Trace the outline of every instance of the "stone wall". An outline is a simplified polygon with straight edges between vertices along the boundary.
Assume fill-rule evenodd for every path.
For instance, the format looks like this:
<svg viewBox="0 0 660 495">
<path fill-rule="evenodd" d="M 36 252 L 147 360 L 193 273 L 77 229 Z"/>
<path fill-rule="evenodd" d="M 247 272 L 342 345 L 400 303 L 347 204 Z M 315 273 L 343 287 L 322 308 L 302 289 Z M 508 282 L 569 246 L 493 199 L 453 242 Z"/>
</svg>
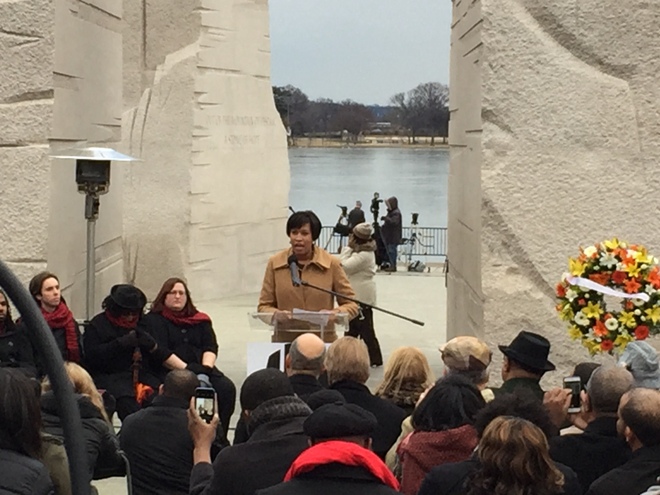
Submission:
<svg viewBox="0 0 660 495">
<path fill-rule="evenodd" d="M 572 363 L 590 358 L 580 345 L 569 340 L 555 313 L 554 287 L 578 247 L 615 236 L 646 245 L 656 254 L 660 251 L 660 236 L 654 226 L 660 200 L 652 191 L 654 167 L 660 157 L 658 77 L 660 34 L 654 24 L 659 7 L 644 1 L 591 0 L 586 2 L 529 0 L 455 0 L 452 40 L 450 230 L 449 258 L 451 265 L 448 298 L 448 336 L 466 333 L 484 335 L 491 344 L 508 342 L 521 328 L 543 332 L 553 343 L 553 359 L 565 373 Z"/>
</svg>

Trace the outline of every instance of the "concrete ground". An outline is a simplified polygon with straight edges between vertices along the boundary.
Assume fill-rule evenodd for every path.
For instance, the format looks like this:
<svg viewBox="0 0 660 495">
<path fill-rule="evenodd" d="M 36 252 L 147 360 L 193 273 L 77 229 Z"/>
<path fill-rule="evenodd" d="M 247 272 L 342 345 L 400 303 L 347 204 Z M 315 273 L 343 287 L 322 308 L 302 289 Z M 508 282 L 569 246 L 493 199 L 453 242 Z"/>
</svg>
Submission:
<svg viewBox="0 0 660 495">
<path fill-rule="evenodd" d="M 425 326 L 421 327 L 374 310 L 375 326 L 385 361 L 393 349 L 402 346 L 416 346 L 424 352 L 436 377 L 442 373 L 442 362 L 437 347 L 446 340 L 446 301 L 445 278 L 440 269 L 435 268 L 429 273 L 410 273 L 401 271 L 391 274 L 379 273 L 376 278 L 378 294 L 378 306 L 425 322 Z M 197 306 L 212 317 L 220 346 L 217 367 L 232 379 L 238 388 L 246 376 L 246 344 L 250 342 L 270 342 L 270 335 L 268 331 L 252 329 L 247 314 L 256 310 L 258 293 L 209 303 L 201 303 Z M 94 482 L 101 495 L 121 495 L 126 493 L 126 481 L 123 477 Z M 373 369 L 368 385 L 373 391 L 382 379 L 383 367 Z M 236 412 L 231 425 L 232 429 L 238 417 Z"/>
</svg>

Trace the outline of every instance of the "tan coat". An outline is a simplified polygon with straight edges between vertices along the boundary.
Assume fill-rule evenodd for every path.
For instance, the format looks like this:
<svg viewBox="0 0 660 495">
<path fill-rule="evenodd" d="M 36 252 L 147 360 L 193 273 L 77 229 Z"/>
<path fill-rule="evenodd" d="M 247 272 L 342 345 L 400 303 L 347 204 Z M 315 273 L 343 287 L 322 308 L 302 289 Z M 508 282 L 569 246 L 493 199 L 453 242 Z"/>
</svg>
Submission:
<svg viewBox="0 0 660 495">
<path fill-rule="evenodd" d="M 311 311 L 332 310 L 336 308 L 333 296 L 309 287 L 294 287 L 291 280 L 291 274 L 287 261 L 292 252 L 288 248 L 272 256 L 269 260 L 265 273 L 258 305 L 258 312 L 291 311 L 295 308 Z M 313 258 L 301 271 L 300 275 L 301 279 L 311 284 L 355 298 L 354 292 L 338 259 L 315 245 Z M 341 312 L 347 313 L 351 319 L 358 314 L 358 304 L 345 300 L 339 299 L 337 309 Z M 336 341 L 336 333 L 332 331 L 325 335 L 324 341 Z"/>
</svg>

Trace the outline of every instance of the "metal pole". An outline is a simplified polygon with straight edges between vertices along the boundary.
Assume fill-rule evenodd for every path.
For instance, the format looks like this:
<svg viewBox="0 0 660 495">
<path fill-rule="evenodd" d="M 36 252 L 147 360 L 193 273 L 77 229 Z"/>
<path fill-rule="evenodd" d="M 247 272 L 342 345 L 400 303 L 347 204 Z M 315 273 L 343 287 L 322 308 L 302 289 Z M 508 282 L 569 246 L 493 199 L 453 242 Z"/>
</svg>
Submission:
<svg viewBox="0 0 660 495">
<path fill-rule="evenodd" d="M 95 225 L 98 217 L 99 201 L 98 195 L 94 193 L 87 193 L 85 197 L 85 216 L 87 220 L 87 247 L 86 270 L 86 320 L 90 321 L 93 315 L 95 298 Z"/>
</svg>

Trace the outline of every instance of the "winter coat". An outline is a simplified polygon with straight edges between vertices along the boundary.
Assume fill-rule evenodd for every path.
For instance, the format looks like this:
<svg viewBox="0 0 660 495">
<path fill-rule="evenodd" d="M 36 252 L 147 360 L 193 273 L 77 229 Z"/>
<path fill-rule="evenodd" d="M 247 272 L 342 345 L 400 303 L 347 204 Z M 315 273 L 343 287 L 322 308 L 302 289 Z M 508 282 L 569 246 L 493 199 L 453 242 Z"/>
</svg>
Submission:
<svg viewBox="0 0 660 495">
<path fill-rule="evenodd" d="M 372 436 L 373 440 L 372 450 L 382 459 L 384 459 L 388 451 L 397 439 L 401 431 L 401 425 L 406 416 L 406 412 L 389 401 L 373 395 L 365 385 L 349 380 L 342 380 L 331 385 L 330 389 L 338 390 L 344 397 L 347 403 L 355 404 L 372 413 L 378 421 L 378 427 Z"/>
<path fill-rule="evenodd" d="M 83 336 L 83 341 L 85 349 L 85 366 L 93 378 L 98 389 L 106 389 L 114 398 L 129 397 L 135 397 L 135 393 L 133 381 L 133 360 L 134 348 L 121 346 L 118 339 L 127 333 L 126 329 L 117 327 L 110 323 L 104 313 L 100 313 L 92 319 Z M 140 382 L 157 389 L 161 382 L 157 373 L 162 364 L 169 356 L 162 348 L 151 354 L 148 349 L 141 348 L 142 360 L 139 376 Z"/>
<path fill-rule="evenodd" d="M 360 208 L 354 207 L 348 214 L 348 226 L 351 230 L 357 225 L 365 222 L 365 215 L 364 211 Z"/>
<path fill-rule="evenodd" d="M 40 461 L 13 451 L 0 449 L 0 490 L 0 494 L 15 495 L 54 495 L 54 489 L 47 469 Z"/>
<path fill-rule="evenodd" d="M 407 495 L 416 495 L 426 474 L 435 466 L 447 463 L 463 461 L 469 459 L 478 442 L 476 430 L 470 425 L 465 425 L 450 430 L 440 431 L 415 431 L 403 440 L 398 448 L 397 453 L 401 470 L 401 492 Z"/>
<path fill-rule="evenodd" d="M 0 335 L 0 366 L 5 367 L 19 368 L 31 377 L 37 377 L 38 373 L 34 350 L 30 340 L 23 326 L 19 327 L 13 325 Z"/>
<path fill-rule="evenodd" d="M 559 436 L 550 439 L 550 454 L 553 460 L 560 462 L 572 468 L 577 475 L 584 492 L 588 490 L 591 484 L 599 477 L 624 464 L 630 459 L 632 452 L 624 440 L 618 437 L 616 425 L 617 417 L 600 417 L 589 423 L 583 433 Z"/>
<path fill-rule="evenodd" d="M 291 250 L 287 249 L 275 254 L 269 259 L 264 277 L 258 305 L 258 311 L 271 313 L 277 310 L 291 311 L 295 308 L 311 311 L 334 310 L 334 296 L 309 287 L 293 287 L 291 279 L 291 274 L 288 263 L 288 257 L 292 254 Z M 355 294 L 338 259 L 334 257 L 320 247 L 315 246 L 312 261 L 301 270 L 300 278 L 314 285 L 354 298 Z M 357 304 L 340 298 L 338 302 L 338 310 L 348 314 L 349 319 L 354 318 L 358 312 Z M 328 331 L 324 336 L 326 341 L 331 342 L 337 339 L 335 331 Z M 294 338 L 299 334 L 295 333 L 292 337 Z"/>
<path fill-rule="evenodd" d="M 383 219 L 383 224 L 381 227 L 381 234 L 383 241 L 386 245 L 398 245 L 402 243 L 402 216 L 400 211 L 398 208 L 398 199 L 394 196 L 386 200 L 386 204 L 388 209 L 387 213 Z"/>
<path fill-rule="evenodd" d="M 521 389 L 528 390 L 535 397 L 542 402 L 544 396 L 544 392 L 540 386 L 539 380 L 532 378 L 513 378 L 504 382 L 500 388 L 493 388 L 491 389 L 495 397 L 509 393 L 515 393 L 516 389 Z"/>
<path fill-rule="evenodd" d="M 253 495 L 255 491 L 275 485 L 282 481 L 291 464 L 308 445 L 308 437 L 303 433 L 302 424 L 311 411 L 303 401 L 293 396 L 285 396 L 264 402 L 251 413 L 248 427 L 251 432 L 250 438 L 244 443 L 226 448 L 219 453 L 212 465 L 208 463 L 197 463 L 191 472 L 190 495 Z"/>
<path fill-rule="evenodd" d="M 587 495 L 637 495 L 642 493 L 647 490 L 650 486 L 657 484 L 657 480 L 660 475 L 660 445 L 656 445 L 652 447 L 643 447 L 633 452 L 630 460 L 621 466 L 613 470 L 599 478 L 593 483 L 587 493 Z"/>
<path fill-rule="evenodd" d="M 377 269 L 375 261 L 375 253 L 372 251 L 364 251 L 356 252 L 352 248 L 348 247 L 343 249 L 339 256 L 341 264 L 355 293 L 356 299 L 372 305 L 376 305 L 376 284 L 374 279 Z"/>
<path fill-rule="evenodd" d="M 100 479 L 112 476 L 123 476 L 125 469 L 125 464 L 119 452 L 119 441 L 114 432 L 113 428 L 103 418 L 100 411 L 96 407 L 86 396 L 76 395 L 77 402 L 82 422 L 83 433 L 87 454 L 89 481 L 93 479 Z M 41 402 L 43 429 L 46 433 L 62 439 L 65 438 L 54 393 L 50 390 L 42 395 Z"/>
</svg>

